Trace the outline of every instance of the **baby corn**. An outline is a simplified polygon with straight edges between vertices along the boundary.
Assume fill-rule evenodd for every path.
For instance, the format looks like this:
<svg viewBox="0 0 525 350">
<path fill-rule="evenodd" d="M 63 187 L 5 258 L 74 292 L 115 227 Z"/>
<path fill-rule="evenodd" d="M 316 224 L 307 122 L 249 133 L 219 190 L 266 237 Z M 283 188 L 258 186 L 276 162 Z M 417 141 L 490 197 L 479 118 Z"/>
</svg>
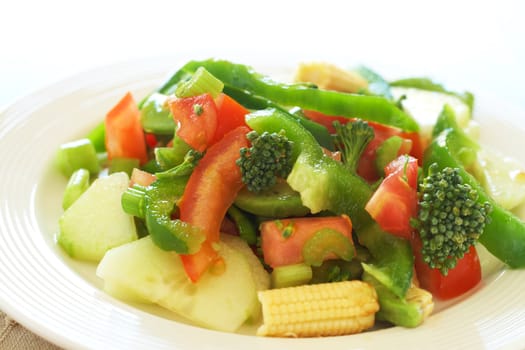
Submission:
<svg viewBox="0 0 525 350">
<path fill-rule="evenodd" d="M 422 317 L 422 321 L 426 319 L 433 312 L 434 306 L 433 297 L 431 293 L 424 289 L 418 287 L 413 284 L 408 290 L 405 298 L 408 303 L 413 303 L 417 305 L 421 311 Z"/>
<path fill-rule="evenodd" d="M 375 289 L 365 282 L 356 280 L 342 282 L 307 285 L 261 291 L 257 294 L 262 305 L 263 325 L 259 327 L 256 335 L 282 337 L 302 337 L 331 336 L 357 333 L 374 326 L 375 313 L 379 310 L 379 306 Z"/>
<path fill-rule="evenodd" d="M 368 81 L 355 72 L 344 70 L 334 65 L 320 62 L 315 62 L 313 63 L 303 63 L 299 65 L 294 79 L 299 82 L 309 82 L 315 84 L 320 88 L 328 90 L 334 90 L 344 92 L 355 93 L 368 88 Z"/>
</svg>

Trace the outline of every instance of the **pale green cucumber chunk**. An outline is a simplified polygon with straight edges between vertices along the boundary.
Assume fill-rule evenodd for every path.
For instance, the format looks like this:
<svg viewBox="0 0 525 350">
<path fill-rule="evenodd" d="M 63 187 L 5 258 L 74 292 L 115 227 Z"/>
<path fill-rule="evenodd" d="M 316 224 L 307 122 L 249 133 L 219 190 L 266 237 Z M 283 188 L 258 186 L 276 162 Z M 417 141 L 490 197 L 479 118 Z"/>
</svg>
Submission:
<svg viewBox="0 0 525 350">
<path fill-rule="evenodd" d="M 225 264 L 224 272 L 220 274 L 206 272 L 197 283 L 192 283 L 187 277 L 179 256 L 173 252 L 164 251 L 156 246 L 151 240 L 150 235 L 136 241 L 111 250 L 105 256 L 97 268 L 97 275 L 103 279 L 105 285 L 109 285 L 110 289 L 105 289 L 108 293 L 112 293 L 112 287 L 117 286 L 118 297 L 125 297 L 124 289 L 129 291 L 129 300 L 143 299 L 172 311 L 186 318 L 197 325 L 216 330 L 232 332 L 238 329 L 251 315 L 255 308 L 254 303 L 256 299 L 256 286 L 250 265 L 243 254 L 222 242 L 217 245 Z"/>
<path fill-rule="evenodd" d="M 59 231 L 57 235 L 57 242 L 67 254 L 76 259 L 96 262 L 100 261 L 106 252 L 110 249 L 137 239 L 137 235 L 133 217 L 124 212 L 121 205 L 121 196 L 128 186 L 130 177 L 124 173 L 115 173 L 109 176 L 97 179 L 63 214 L 59 220 Z"/>
<path fill-rule="evenodd" d="M 474 170 L 474 174 L 488 194 L 501 206 L 508 210 L 512 210 L 525 202 L 525 166 L 515 159 L 504 155 L 496 150 L 485 147 L 477 152 L 477 161 Z"/>
<path fill-rule="evenodd" d="M 269 289 L 271 284 L 271 278 L 269 272 L 264 267 L 259 259 L 244 239 L 237 236 L 226 234 L 221 234 L 221 240 L 231 248 L 243 254 L 250 267 L 255 284 L 256 292 Z M 250 323 L 254 323 L 258 321 L 262 315 L 261 305 L 257 297 L 254 300 L 253 310 L 247 321 Z"/>
<path fill-rule="evenodd" d="M 415 119 L 419 124 L 423 135 L 429 138 L 433 126 L 436 122 L 437 118 L 446 103 L 454 110 L 458 124 L 462 128 L 466 128 L 471 118 L 471 110 L 469 106 L 458 97 L 447 93 L 427 90 L 410 87 L 391 87 L 391 93 L 396 100 L 405 95 L 405 99 L 402 102 L 403 109 Z"/>
</svg>

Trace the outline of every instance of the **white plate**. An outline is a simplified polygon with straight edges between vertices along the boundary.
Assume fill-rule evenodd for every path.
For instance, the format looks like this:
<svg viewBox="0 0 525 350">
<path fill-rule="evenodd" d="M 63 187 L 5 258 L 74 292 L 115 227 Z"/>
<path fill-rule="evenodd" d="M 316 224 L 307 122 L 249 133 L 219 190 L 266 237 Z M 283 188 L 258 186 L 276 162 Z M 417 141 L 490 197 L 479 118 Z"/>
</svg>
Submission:
<svg viewBox="0 0 525 350">
<path fill-rule="evenodd" d="M 497 264 L 485 270 L 483 283 L 472 293 L 444 306 L 421 326 L 415 329 L 392 328 L 350 336 L 312 339 L 276 339 L 217 332 L 194 327 L 164 313 L 156 314 L 116 300 L 100 290 L 100 282 L 94 275 L 92 266 L 72 261 L 55 246 L 54 237 L 60 212 L 61 194 L 66 181 L 53 170 L 52 160 L 59 144 L 80 136 L 101 121 L 106 111 L 129 89 L 138 99 L 159 85 L 180 62 L 169 59 L 157 59 L 116 65 L 85 73 L 29 96 L 4 111 L 0 118 L 0 158 L 3 164 L 0 179 L 0 308 L 23 325 L 50 341 L 67 348 L 158 349 L 162 348 L 179 349 L 293 349 L 414 348 L 438 349 L 449 348 L 521 348 L 525 342 L 525 299 L 521 293 L 525 282 L 525 271 L 510 271 Z M 495 119 L 491 116 L 481 120 L 489 133 L 483 137 L 502 149 L 510 138 L 515 145 L 509 151 L 525 148 L 523 130 Z M 510 117 L 504 106 L 497 106 L 506 117 Z M 513 154 L 525 161 L 523 155 Z"/>
</svg>

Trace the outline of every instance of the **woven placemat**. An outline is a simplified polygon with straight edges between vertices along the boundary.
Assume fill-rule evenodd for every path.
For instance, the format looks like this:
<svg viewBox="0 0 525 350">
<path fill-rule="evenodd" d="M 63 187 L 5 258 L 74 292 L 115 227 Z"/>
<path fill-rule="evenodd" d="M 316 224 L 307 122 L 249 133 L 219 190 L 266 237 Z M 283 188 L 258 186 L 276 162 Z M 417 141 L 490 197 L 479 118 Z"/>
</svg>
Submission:
<svg viewBox="0 0 525 350">
<path fill-rule="evenodd" d="M 0 311 L 0 350 L 28 350 L 32 349 L 47 350 L 60 350 L 60 348 L 28 330 L 4 313 Z"/>
</svg>

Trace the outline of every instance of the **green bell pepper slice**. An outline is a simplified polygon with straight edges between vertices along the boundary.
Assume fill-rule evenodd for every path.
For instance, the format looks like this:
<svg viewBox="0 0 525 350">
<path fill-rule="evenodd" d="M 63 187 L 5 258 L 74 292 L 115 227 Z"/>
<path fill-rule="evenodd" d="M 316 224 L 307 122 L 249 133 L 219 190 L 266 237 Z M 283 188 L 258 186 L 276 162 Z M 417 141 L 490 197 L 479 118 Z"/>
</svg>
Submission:
<svg viewBox="0 0 525 350">
<path fill-rule="evenodd" d="M 195 72 L 199 67 L 203 67 L 226 85 L 251 92 L 252 94 L 266 98 L 282 106 L 292 107 L 297 106 L 305 109 L 318 111 L 325 114 L 364 119 L 396 127 L 408 131 L 417 131 L 419 127 L 418 123 L 410 116 L 403 111 L 390 100 L 381 96 L 353 94 L 319 89 L 308 84 L 290 84 L 277 82 L 255 71 L 249 66 L 233 63 L 229 61 L 209 59 L 201 61 L 190 61 L 179 70 L 173 76 L 159 91 L 164 92 L 172 90 L 173 85 Z"/>
<path fill-rule="evenodd" d="M 174 251 L 180 254 L 192 254 L 198 251 L 205 238 L 205 236 L 202 230 L 180 220 L 170 218 L 176 203 L 181 197 L 187 182 L 187 177 L 172 177 L 170 178 L 158 179 L 153 183 L 147 187 L 144 196 L 144 214 L 146 227 L 154 243 L 163 250 Z"/>
</svg>

